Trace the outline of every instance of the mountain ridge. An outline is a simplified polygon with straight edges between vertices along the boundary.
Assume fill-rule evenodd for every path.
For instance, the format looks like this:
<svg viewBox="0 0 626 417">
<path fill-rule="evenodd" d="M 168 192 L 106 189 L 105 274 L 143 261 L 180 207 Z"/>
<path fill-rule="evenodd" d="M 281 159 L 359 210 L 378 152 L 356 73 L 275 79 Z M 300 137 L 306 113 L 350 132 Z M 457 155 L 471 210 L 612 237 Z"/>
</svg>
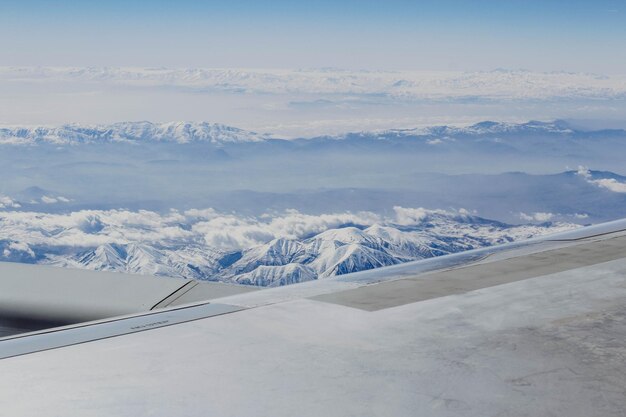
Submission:
<svg viewBox="0 0 626 417">
<path fill-rule="evenodd" d="M 626 137 L 626 130 L 618 129 L 584 130 L 574 128 L 565 121 L 559 119 L 550 122 L 534 121 L 519 123 L 484 121 L 463 127 L 447 125 L 400 129 L 349 132 L 342 134 L 290 139 L 285 139 L 269 134 L 263 134 L 218 123 L 183 121 L 158 123 L 146 121 L 129 122 L 95 125 L 67 124 L 56 127 L 37 126 L 33 127 L 0 127 L 0 145 L 35 145 L 40 144 L 67 145 L 113 143 L 134 143 L 138 144 L 159 143 L 187 144 L 198 143 L 219 146 L 234 144 L 285 142 L 300 143 L 373 139 L 378 140 L 407 139 L 424 139 L 428 145 L 436 145 L 446 141 L 462 138 L 474 138 L 489 137 L 493 135 L 511 136 L 518 135 L 546 135 L 573 138 L 593 138 L 599 135 L 613 135 Z"/>
<path fill-rule="evenodd" d="M 0 144 L 28 144 L 32 145 L 46 143 L 57 145 L 112 143 L 145 143 L 149 142 L 186 144 L 191 143 L 209 143 L 213 145 L 220 145 L 226 143 L 259 142 L 266 140 L 269 136 L 217 123 L 201 122 L 177 122 L 155 123 L 144 121 L 137 122 L 122 122 L 106 125 L 90 125 L 68 124 L 57 127 L 11 127 L 0 128 Z"/>
</svg>

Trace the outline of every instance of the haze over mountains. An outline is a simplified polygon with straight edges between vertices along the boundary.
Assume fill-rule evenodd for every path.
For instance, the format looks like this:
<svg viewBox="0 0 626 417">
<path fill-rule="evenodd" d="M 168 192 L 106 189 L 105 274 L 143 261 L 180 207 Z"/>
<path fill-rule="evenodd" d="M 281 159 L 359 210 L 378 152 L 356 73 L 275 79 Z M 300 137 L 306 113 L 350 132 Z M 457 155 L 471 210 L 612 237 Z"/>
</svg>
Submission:
<svg viewBox="0 0 626 417">
<path fill-rule="evenodd" d="M 0 129 L 0 174 L 4 179 L 0 189 L 0 250 L 3 260 L 237 282 L 252 285 L 282 285 L 424 258 L 614 219 L 626 216 L 626 177 L 620 175 L 626 153 L 626 131 L 618 129 L 582 130 L 564 121 L 515 123 L 484 122 L 466 126 L 441 126 L 361 132 L 291 139 L 205 122 L 125 122 L 108 125 L 65 125 L 57 127 L 13 127 Z"/>
<path fill-rule="evenodd" d="M 463 208 L 492 219 L 513 223 L 521 221 L 520 213 L 544 212 L 553 214 L 552 220 L 594 222 L 610 220 L 621 213 L 624 194 L 609 182 L 622 183 L 623 156 L 626 152 L 626 131 L 617 129 L 588 131 L 576 129 L 561 121 L 517 124 L 485 122 L 465 127 L 450 126 L 357 133 L 288 140 L 217 124 L 184 122 L 168 123 L 131 122 L 97 126 L 64 125 L 60 127 L 0 128 L 0 174 L 5 178 L 0 194 L 19 203 L 21 210 L 61 210 L 125 208 L 157 210 L 206 208 L 259 215 L 271 210 L 297 209 L 309 213 L 366 210 L 385 214 L 394 206 L 458 209 Z M 582 176 L 578 168 L 592 170 Z"/>
</svg>

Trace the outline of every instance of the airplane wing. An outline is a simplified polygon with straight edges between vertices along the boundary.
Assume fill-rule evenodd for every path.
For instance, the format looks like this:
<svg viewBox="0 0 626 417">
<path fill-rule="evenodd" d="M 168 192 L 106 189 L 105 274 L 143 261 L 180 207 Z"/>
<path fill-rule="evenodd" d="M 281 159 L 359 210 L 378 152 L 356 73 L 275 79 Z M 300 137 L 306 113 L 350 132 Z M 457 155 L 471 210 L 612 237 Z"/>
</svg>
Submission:
<svg viewBox="0 0 626 417">
<path fill-rule="evenodd" d="M 26 323 L 40 330 L 21 334 L 19 326 L 6 326 L 8 335 L 0 340 L 0 416 L 572 416 L 624 416 L 626 405 L 626 219 L 557 235 L 284 287 L 252 291 L 233 286 L 150 278 L 112 276 L 109 287 L 94 273 L 12 265 L 0 267 L 1 285 L 14 288 L 0 291 L 0 313 L 11 323 Z M 63 326 L 44 329 L 46 320 Z M 22 304 L 22 292 L 32 291 Z"/>
</svg>

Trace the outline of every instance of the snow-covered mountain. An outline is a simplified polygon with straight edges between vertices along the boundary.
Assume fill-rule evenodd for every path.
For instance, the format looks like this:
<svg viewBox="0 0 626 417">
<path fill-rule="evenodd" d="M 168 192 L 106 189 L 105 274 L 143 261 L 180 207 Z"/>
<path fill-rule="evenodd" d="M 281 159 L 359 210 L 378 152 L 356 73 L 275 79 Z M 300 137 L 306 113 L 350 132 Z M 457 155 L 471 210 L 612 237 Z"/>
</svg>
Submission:
<svg viewBox="0 0 626 417">
<path fill-rule="evenodd" d="M 166 216 L 151 212 L 93 211 L 72 213 L 68 215 L 10 212 L 0 213 L 0 244 L 0 260 L 54 265 L 58 266 L 210 280 L 261 286 L 279 286 L 316 279 L 320 279 L 512 241 L 573 228 L 573 224 L 553 223 L 513 226 L 461 213 L 395 207 L 396 217 L 385 218 L 369 213 L 310 216 L 291 211 L 270 220 L 265 217 L 254 219 L 221 214 L 211 211 L 170 212 Z"/>
<path fill-rule="evenodd" d="M 380 137 L 407 137 L 420 136 L 443 137 L 470 136 L 501 134 L 539 133 L 550 134 L 572 134 L 574 131 L 566 122 L 559 120 L 552 122 L 530 121 L 526 123 L 514 123 L 487 121 L 480 122 L 466 127 L 446 126 L 438 126 L 409 129 L 393 129 L 376 132 L 365 132 L 362 134 Z"/>
<path fill-rule="evenodd" d="M 533 121 L 525 123 L 513 123 L 486 121 L 467 126 L 437 126 L 376 131 L 351 132 L 339 135 L 287 140 L 274 137 L 220 124 L 204 122 L 183 122 L 153 123 L 145 121 L 139 122 L 122 122 L 109 125 L 84 126 L 76 124 L 70 124 L 57 127 L 10 127 L 0 128 L 0 145 L 41 144 L 67 145 L 113 143 L 135 143 L 139 144 L 166 143 L 181 144 L 196 143 L 218 146 L 233 144 L 264 143 L 269 147 L 283 143 L 295 144 L 309 148 L 318 143 L 326 146 L 334 141 L 355 141 L 365 143 L 369 141 L 396 142 L 400 141 L 405 144 L 452 145 L 457 141 L 480 143 L 486 141 L 500 145 L 513 141 L 519 146 L 538 136 L 543 142 L 547 139 L 566 141 L 571 140 L 594 140 L 617 137 L 626 138 L 626 131 L 613 129 L 593 131 L 577 130 L 564 121 L 557 120 L 549 122 Z"/>
<path fill-rule="evenodd" d="M 153 123 L 144 121 L 142 122 L 122 122 L 109 125 L 84 126 L 76 124 L 70 124 L 57 127 L 38 127 L 30 128 L 24 127 L 0 128 L 0 144 L 30 144 L 47 143 L 61 145 L 72 144 L 117 143 L 115 142 L 138 143 L 166 142 L 183 144 L 197 142 L 219 145 L 226 143 L 261 142 L 268 136 L 220 124 L 203 122 L 185 122 Z"/>
<path fill-rule="evenodd" d="M 128 244 L 105 244 L 73 254 L 54 255 L 42 262 L 63 267 L 83 268 L 94 270 L 126 272 L 140 274 L 198 279 L 210 279 L 217 267 L 217 262 L 224 254 L 210 248 L 178 245 L 174 248 L 156 247 L 150 244 L 133 242 Z"/>
<path fill-rule="evenodd" d="M 344 134 L 323 137 L 327 139 L 346 140 L 371 139 L 388 141 L 396 139 L 403 139 L 426 140 L 428 144 L 433 145 L 439 144 L 445 141 L 453 141 L 458 139 L 471 140 L 482 140 L 496 137 L 504 139 L 511 138 L 519 140 L 525 138 L 531 138 L 535 137 L 563 139 L 596 139 L 608 136 L 615 136 L 626 137 L 626 131 L 619 129 L 591 130 L 580 130 L 573 127 L 567 122 L 562 120 L 557 120 L 546 122 L 533 120 L 525 123 L 517 123 L 486 121 L 467 126 L 451 126 L 445 125 L 404 129 L 391 129 L 374 131 L 352 132 Z"/>
</svg>

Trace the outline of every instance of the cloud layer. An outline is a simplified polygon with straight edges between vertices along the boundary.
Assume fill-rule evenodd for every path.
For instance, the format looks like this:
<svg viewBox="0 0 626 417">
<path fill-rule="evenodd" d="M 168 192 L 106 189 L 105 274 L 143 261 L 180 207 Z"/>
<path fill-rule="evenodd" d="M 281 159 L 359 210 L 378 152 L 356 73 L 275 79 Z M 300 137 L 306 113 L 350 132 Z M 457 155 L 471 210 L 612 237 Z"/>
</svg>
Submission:
<svg viewBox="0 0 626 417">
<path fill-rule="evenodd" d="M 626 93 L 626 78 L 619 76 L 610 77 L 584 73 L 512 71 L 501 70 L 481 72 L 439 71 L 351 71 L 338 69 L 288 70 L 196 68 L 190 69 L 93 67 L 88 68 L 66 67 L 0 67 L 0 81 L 27 80 L 101 84 L 131 87 L 194 89 L 200 92 L 209 90 L 253 94 L 317 94 L 384 95 L 397 98 L 426 99 L 482 98 L 499 99 L 602 98 L 623 98 Z"/>
</svg>

